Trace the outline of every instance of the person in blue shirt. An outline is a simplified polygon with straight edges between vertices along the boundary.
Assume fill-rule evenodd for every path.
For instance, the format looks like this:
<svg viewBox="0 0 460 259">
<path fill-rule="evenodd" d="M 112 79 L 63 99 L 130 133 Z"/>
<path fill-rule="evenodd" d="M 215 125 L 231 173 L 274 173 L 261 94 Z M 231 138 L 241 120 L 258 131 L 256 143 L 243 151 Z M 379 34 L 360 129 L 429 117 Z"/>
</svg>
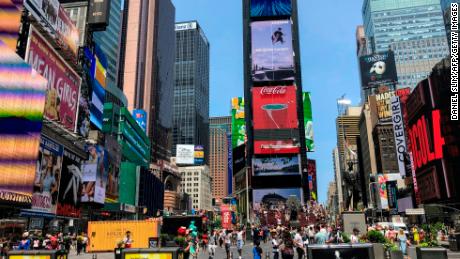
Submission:
<svg viewBox="0 0 460 259">
<path fill-rule="evenodd" d="M 262 259 L 263 251 L 261 247 L 260 249 L 260 241 L 258 240 L 257 239 L 254 243 L 254 247 L 252 253 L 253 251 L 253 259 Z"/>
<path fill-rule="evenodd" d="M 30 250 L 31 244 L 31 240 L 29 238 L 29 234 L 30 233 L 26 232 L 23 235 L 23 237 L 19 244 L 18 249 L 21 250 Z"/>
</svg>

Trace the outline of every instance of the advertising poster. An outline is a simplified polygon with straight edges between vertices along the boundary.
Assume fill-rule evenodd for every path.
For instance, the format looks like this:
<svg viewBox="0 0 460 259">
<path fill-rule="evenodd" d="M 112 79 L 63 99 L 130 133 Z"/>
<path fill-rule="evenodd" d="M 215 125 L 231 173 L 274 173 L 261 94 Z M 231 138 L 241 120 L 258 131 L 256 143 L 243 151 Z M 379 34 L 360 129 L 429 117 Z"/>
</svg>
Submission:
<svg viewBox="0 0 460 259">
<path fill-rule="evenodd" d="M 387 181 L 387 187 L 388 205 L 390 210 L 390 214 L 393 215 L 398 215 L 398 196 L 397 194 L 398 190 L 397 185 L 397 181 Z"/>
<path fill-rule="evenodd" d="M 88 154 L 88 160 L 83 163 L 81 171 L 82 171 L 82 180 L 83 184 L 82 189 L 81 202 L 88 203 L 86 202 L 104 204 L 105 198 L 105 194 L 107 178 L 107 169 L 108 163 L 107 159 L 106 152 L 102 146 L 98 145 L 90 145 L 86 147 Z"/>
<path fill-rule="evenodd" d="M 24 0 L 24 4 L 33 16 L 47 31 L 50 37 L 56 40 L 56 43 L 67 53 L 75 58 L 76 58 L 78 50 L 79 34 L 78 29 L 69 17 L 64 8 L 60 5 L 59 0 Z"/>
<path fill-rule="evenodd" d="M 107 59 L 105 55 L 101 49 L 95 44 L 94 53 L 88 48 L 84 49 L 86 59 L 89 61 L 90 67 L 85 66 L 85 69 L 90 81 L 91 91 L 90 116 L 90 120 L 98 129 L 102 130 L 103 118 L 103 109 L 105 97 L 106 82 L 107 73 L 106 72 L 108 66 Z"/>
<path fill-rule="evenodd" d="M 317 201 L 317 177 L 316 160 L 308 159 L 307 162 L 307 169 L 310 195 L 310 199 L 316 201 Z"/>
<path fill-rule="evenodd" d="M 388 201 L 387 184 L 387 178 L 385 175 L 381 174 L 379 174 L 378 177 L 379 188 L 380 204 L 379 208 L 383 210 L 385 210 L 389 209 Z"/>
<path fill-rule="evenodd" d="M 59 185 L 60 181 L 63 156 L 63 146 L 42 135 L 40 140 L 39 157 L 38 156 L 34 185 L 34 190 L 32 198 L 32 210 L 55 214 L 58 200 Z"/>
<path fill-rule="evenodd" d="M 105 143 L 105 147 L 107 152 L 108 166 L 107 172 L 108 178 L 107 176 L 106 193 L 106 202 L 113 202 L 113 203 L 117 202 L 119 195 L 120 170 L 122 149 L 115 136 L 106 136 Z"/>
<path fill-rule="evenodd" d="M 293 175 L 300 174 L 300 165 L 298 156 L 280 156 L 280 157 L 252 158 L 253 166 L 253 170 L 254 176 L 270 176 L 289 175 Z"/>
<path fill-rule="evenodd" d="M 232 135 L 231 133 L 227 133 L 227 176 L 228 178 L 226 179 L 233 179 L 233 151 L 231 143 L 232 143 Z M 232 195 L 233 187 L 233 181 L 227 181 L 227 189 L 230 195 L 231 193 Z"/>
<path fill-rule="evenodd" d="M 89 136 L 90 126 L 90 108 L 89 110 L 90 104 L 88 98 L 83 96 L 80 96 L 79 102 L 79 106 L 78 111 L 79 111 L 77 125 L 77 133 L 83 137 L 87 138 Z"/>
<path fill-rule="evenodd" d="M 82 180 L 81 163 L 83 159 L 72 152 L 66 149 L 64 149 L 63 155 L 61 176 L 60 180 L 58 198 L 58 202 L 56 214 L 61 216 L 79 218 L 81 213 L 80 204 L 80 200 L 82 185 Z"/>
<path fill-rule="evenodd" d="M 399 172 L 402 177 L 406 177 L 406 171 L 405 158 L 407 154 L 406 136 L 405 132 L 404 117 L 402 110 L 402 107 L 399 96 L 393 96 L 391 99 L 392 121 L 393 125 L 394 136 L 396 151 L 396 156 L 397 154 Z"/>
<path fill-rule="evenodd" d="M 245 122 L 244 99 L 245 98 L 239 97 L 235 97 L 231 99 L 232 127 L 232 148 L 235 148 L 245 143 L 246 131 Z"/>
<path fill-rule="evenodd" d="M 292 140 L 257 140 L 255 141 L 254 142 L 254 153 L 258 155 L 284 154 L 298 154 L 300 151 L 300 147 L 298 144 L 294 144 Z"/>
<path fill-rule="evenodd" d="M 10 50 L 16 51 L 18 35 L 21 23 L 21 18 L 23 7 L 23 2 L 19 0 L 4 0 L 0 2 L 0 21 L 2 21 L 0 24 L 0 39 Z"/>
<path fill-rule="evenodd" d="M 292 7 L 291 0 L 251 0 L 251 5 L 250 9 L 251 17 L 257 17 L 278 16 L 284 16 L 291 15 L 292 11 Z"/>
<path fill-rule="evenodd" d="M 45 104 L 46 90 L 47 80 L 41 76 L 28 64 L 4 43 L 0 39 L 0 144 L 0 202 L 9 202 L 30 205 L 32 200 L 34 178 L 36 170 L 43 116 L 43 111 Z"/>
<path fill-rule="evenodd" d="M 195 161 L 195 146 L 193 145 L 177 145 L 176 150 L 176 163 L 178 164 L 193 165 Z"/>
<path fill-rule="evenodd" d="M 147 112 L 141 109 L 136 109 L 134 110 L 133 111 L 133 116 L 136 121 L 142 129 L 146 132 L 147 116 Z"/>
<path fill-rule="evenodd" d="M 302 193 L 300 188 L 289 188 L 285 189 L 253 189 L 253 208 L 256 210 L 277 210 L 275 209 L 284 210 L 288 202 L 292 202 L 296 203 L 301 204 L 302 200 Z"/>
<path fill-rule="evenodd" d="M 233 229 L 232 226 L 232 211 L 229 205 L 223 204 L 225 205 L 221 205 L 221 220 L 222 228 L 225 229 L 229 230 Z"/>
<path fill-rule="evenodd" d="M 194 164 L 196 165 L 200 165 L 204 164 L 204 147 L 201 145 L 196 145 L 194 148 Z"/>
<path fill-rule="evenodd" d="M 57 121 L 73 133 L 76 127 L 78 104 L 79 106 L 79 98 L 81 79 L 75 71 L 70 67 L 38 32 L 33 26 L 30 26 L 29 38 L 26 55 L 26 62 L 30 64 L 37 72 L 48 80 L 48 89 L 45 106 L 45 117 L 50 120 Z"/>
<path fill-rule="evenodd" d="M 380 121 L 385 121 L 390 120 L 392 115 L 391 106 L 391 98 L 395 96 L 395 92 L 393 91 L 390 91 L 381 93 L 375 95 L 377 108 L 377 114 Z"/>
<path fill-rule="evenodd" d="M 252 80 L 255 82 L 271 81 L 294 80 L 295 73 L 294 64 L 291 25 L 292 27 L 291 20 L 287 19 L 286 20 L 266 21 L 257 21 L 251 23 L 252 47 Z"/>
<path fill-rule="evenodd" d="M 361 81 L 363 88 L 372 88 L 377 87 L 388 84 L 392 84 L 397 81 L 397 74 L 394 53 L 391 51 L 374 54 L 360 57 L 360 61 Z"/>
<path fill-rule="evenodd" d="M 266 86 L 262 87 L 252 87 L 253 107 L 253 118 L 254 130 L 265 129 L 291 129 L 298 128 L 296 92 L 296 87 L 292 86 Z"/>
<path fill-rule="evenodd" d="M 304 116 L 304 124 L 306 143 L 307 152 L 311 152 L 315 151 L 314 140 L 313 124 L 312 113 L 312 109 L 310 92 L 303 92 L 302 95 L 303 102 Z"/>
</svg>

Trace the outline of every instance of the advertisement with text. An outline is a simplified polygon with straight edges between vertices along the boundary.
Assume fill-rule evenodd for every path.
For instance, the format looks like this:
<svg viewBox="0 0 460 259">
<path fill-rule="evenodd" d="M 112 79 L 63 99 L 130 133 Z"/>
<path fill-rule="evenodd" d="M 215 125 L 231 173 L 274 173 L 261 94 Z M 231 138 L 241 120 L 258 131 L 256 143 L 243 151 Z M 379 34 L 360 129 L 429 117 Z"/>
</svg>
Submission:
<svg viewBox="0 0 460 259">
<path fill-rule="evenodd" d="M 75 71 L 64 61 L 41 35 L 31 26 L 26 56 L 26 62 L 30 64 L 37 72 L 48 80 L 48 89 L 45 106 L 45 110 L 44 114 L 47 119 L 59 122 L 67 129 L 72 132 L 75 130 L 77 118 L 77 110 L 79 103 L 79 98 L 81 79 Z"/>
<path fill-rule="evenodd" d="M 259 155 L 280 154 L 298 154 L 300 151 L 300 145 L 297 143 L 295 143 L 291 140 L 257 140 L 255 141 L 254 142 L 254 153 Z"/>
<path fill-rule="evenodd" d="M 83 158 L 64 148 L 62 163 L 61 179 L 60 180 L 58 200 L 57 210 L 56 214 L 62 216 L 79 218 L 81 213 L 80 206 L 80 200 L 82 185 L 82 180 L 81 163 Z"/>
<path fill-rule="evenodd" d="M 253 165 L 253 170 L 254 176 L 272 176 L 287 175 L 300 174 L 300 165 L 298 156 L 281 156 L 279 157 L 255 158 L 252 159 Z"/>
<path fill-rule="evenodd" d="M 369 88 L 378 87 L 382 85 L 391 84 L 397 82 L 397 74 L 394 53 L 391 51 L 370 55 L 360 57 L 361 81 L 363 88 Z"/>
<path fill-rule="evenodd" d="M 252 88 L 253 106 L 253 126 L 254 130 L 265 129 L 289 129 L 298 128 L 296 92 L 296 87 L 292 86 L 266 86 L 262 87 L 256 87 Z"/>
<path fill-rule="evenodd" d="M 275 21 L 259 21 L 251 23 L 252 37 L 252 80 L 255 82 L 271 81 L 294 80 L 295 73 L 294 64 L 291 25 L 292 27 L 291 20 L 279 20 Z"/>
</svg>

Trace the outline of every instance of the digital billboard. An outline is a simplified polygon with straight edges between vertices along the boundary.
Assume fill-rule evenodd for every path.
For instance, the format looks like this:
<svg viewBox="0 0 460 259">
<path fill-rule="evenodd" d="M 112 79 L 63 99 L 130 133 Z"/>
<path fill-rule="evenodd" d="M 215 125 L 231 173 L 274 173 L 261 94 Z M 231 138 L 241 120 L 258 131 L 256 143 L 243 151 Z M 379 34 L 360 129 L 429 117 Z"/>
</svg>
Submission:
<svg viewBox="0 0 460 259">
<path fill-rule="evenodd" d="M 232 128 L 232 148 L 235 148 L 245 143 L 246 132 L 245 119 L 244 102 L 244 98 L 240 97 L 234 97 L 231 101 Z"/>
<path fill-rule="evenodd" d="M 233 172 L 235 172 L 235 174 L 242 170 L 246 165 L 246 145 L 244 144 L 237 147 L 232 150 L 233 166 Z"/>
<path fill-rule="evenodd" d="M 177 145 L 176 148 L 176 163 L 178 164 L 193 165 L 195 161 L 195 146 L 193 145 Z"/>
<path fill-rule="evenodd" d="M 303 92 L 302 95 L 303 102 L 304 118 L 304 124 L 306 143 L 307 152 L 312 152 L 315 150 L 314 141 L 313 125 L 312 114 L 312 109 L 310 92 Z"/>
<path fill-rule="evenodd" d="M 38 156 L 34 185 L 34 190 L 32 198 L 32 210 L 55 214 L 57 205 L 63 155 L 63 146 L 48 138 L 42 135 L 40 140 L 39 157 Z"/>
<path fill-rule="evenodd" d="M 252 17 L 263 17 L 280 16 L 284 16 L 291 15 L 292 11 L 292 7 L 291 0 L 251 0 L 250 13 Z"/>
<path fill-rule="evenodd" d="M 380 200 L 379 207 L 380 209 L 387 210 L 389 207 L 388 200 L 387 185 L 387 181 L 388 179 L 386 175 L 382 174 L 378 174 L 379 193 Z"/>
<path fill-rule="evenodd" d="M 33 16 L 42 26 L 46 30 L 50 37 L 52 37 L 62 50 L 70 56 L 76 58 L 78 50 L 79 36 L 79 31 L 68 15 L 64 8 L 60 5 L 59 0 L 24 0 L 24 4 L 28 10 Z"/>
<path fill-rule="evenodd" d="M 387 84 L 392 84 L 397 82 L 397 74 L 395 60 L 393 51 L 388 51 L 384 52 L 360 57 L 361 84 L 365 88 L 372 88 Z"/>
<path fill-rule="evenodd" d="M 30 64 L 37 72 L 48 80 L 48 90 L 45 105 L 45 109 L 44 114 L 47 119 L 58 122 L 67 129 L 72 132 L 76 130 L 77 114 L 79 102 L 79 98 L 81 79 L 78 75 L 57 53 L 54 49 L 38 32 L 31 24 L 26 55 L 26 62 Z"/>
<path fill-rule="evenodd" d="M 136 121 L 143 130 L 145 133 L 146 131 L 147 115 L 146 111 L 145 111 L 141 109 L 136 109 L 134 110 L 133 111 L 133 116 Z"/>
<path fill-rule="evenodd" d="M 277 157 L 254 158 L 252 159 L 253 167 L 253 172 L 254 176 L 270 176 L 291 175 L 295 175 L 300 174 L 300 164 L 298 156 L 281 156 Z"/>
<path fill-rule="evenodd" d="M 88 145 L 86 148 L 89 156 L 87 161 L 84 161 L 81 169 L 82 173 L 82 180 L 83 184 L 82 189 L 81 202 L 90 203 L 95 203 L 104 204 L 105 198 L 105 194 L 107 179 L 107 173 L 108 161 L 106 152 L 102 146 L 98 145 Z"/>
<path fill-rule="evenodd" d="M 284 20 L 262 21 L 251 22 L 252 48 L 252 80 L 255 82 L 273 81 L 294 80 L 295 74 L 293 53 L 292 36 L 291 28 L 292 24 L 291 20 L 288 19 Z"/>
<path fill-rule="evenodd" d="M 80 200 L 82 185 L 82 180 L 81 163 L 83 159 L 74 153 L 64 148 L 62 160 L 62 167 L 59 187 L 57 209 L 56 214 L 61 216 L 79 218 L 81 213 L 80 204 Z"/>
<path fill-rule="evenodd" d="M 121 146 L 118 142 L 116 137 L 108 135 L 106 135 L 105 140 L 105 147 L 107 152 L 108 164 L 107 174 L 106 195 L 106 203 L 109 202 L 115 203 L 118 199 L 119 195 L 120 171 L 120 166 L 122 159 L 122 150 Z"/>
<path fill-rule="evenodd" d="M 292 86 L 265 86 L 263 87 L 254 87 L 251 89 L 252 93 L 253 117 L 253 126 L 254 130 L 267 129 L 291 129 L 298 128 L 297 109 L 296 87 Z"/>
<path fill-rule="evenodd" d="M 318 196 L 317 198 L 318 191 L 317 193 L 317 175 L 316 160 L 309 159 L 308 158 L 307 163 L 308 183 L 310 195 L 310 199 L 316 201 L 317 201 Z"/>
<path fill-rule="evenodd" d="M 106 57 L 102 50 L 95 44 L 94 53 L 87 47 L 84 50 L 86 59 L 89 61 L 90 67 L 85 66 L 86 71 L 88 76 L 90 80 L 91 90 L 90 116 L 90 120 L 98 129 L 102 130 L 103 118 L 103 108 L 105 99 L 107 83 L 106 82 L 108 62 Z"/>
<path fill-rule="evenodd" d="M 297 143 L 296 145 L 292 140 L 258 140 L 254 141 L 254 153 L 258 155 L 283 154 L 296 154 L 300 153 L 300 147 Z"/>
<path fill-rule="evenodd" d="M 21 18 L 23 7 L 22 1 L 18 0 L 4 0 L 0 2 L 0 41 L 1 41 L 12 50 L 14 51 L 16 50 L 18 35 L 21 23 Z"/>
<path fill-rule="evenodd" d="M 253 209 L 256 210 L 277 210 L 275 209 L 284 210 L 288 202 L 294 202 L 302 205 L 302 192 L 300 188 L 287 188 L 285 189 L 253 189 Z"/>
<path fill-rule="evenodd" d="M 0 181 L 0 201 L 7 202 L 26 204 L 30 205 L 32 200 L 33 185 L 40 142 L 40 133 L 42 128 L 43 112 L 45 104 L 46 90 L 47 80 L 41 76 L 28 64 L 4 43 L 0 39 L 0 170 L 1 174 Z"/>
<path fill-rule="evenodd" d="M 204 163 L 204 147 L 201 145 L 196 145 L 194 148 L 194 165 L 203 165 Z"/>
</svg>

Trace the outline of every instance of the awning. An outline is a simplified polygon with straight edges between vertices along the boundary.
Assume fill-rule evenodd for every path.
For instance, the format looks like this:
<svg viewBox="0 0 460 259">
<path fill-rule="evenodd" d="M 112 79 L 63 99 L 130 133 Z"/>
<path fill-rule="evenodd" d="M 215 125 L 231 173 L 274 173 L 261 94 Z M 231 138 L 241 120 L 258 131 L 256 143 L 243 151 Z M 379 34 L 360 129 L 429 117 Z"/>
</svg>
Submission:
<svg viewBox="0 0 460 259">
<path fill-rule="evenodd" d="M 31 210 L 26 209 L 22 209 L 24 210 L 21 210 L 20 215 L 22 217 L 35 217 L 52 218 L 56 218 L 56 216 L 55 214 L 43 212 Z"/>
</svg>

